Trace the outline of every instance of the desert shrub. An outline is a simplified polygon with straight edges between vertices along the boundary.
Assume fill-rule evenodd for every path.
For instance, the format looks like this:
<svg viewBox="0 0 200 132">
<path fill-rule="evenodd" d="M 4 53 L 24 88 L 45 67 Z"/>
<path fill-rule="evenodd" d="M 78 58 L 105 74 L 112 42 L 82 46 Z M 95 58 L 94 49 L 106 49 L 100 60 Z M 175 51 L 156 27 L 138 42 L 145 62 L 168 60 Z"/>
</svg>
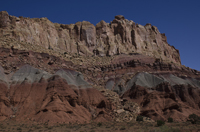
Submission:
<svg viewBox="0 0 200 132">
<path fill-rule="evenodd" d="M 98 127 L 102 126 L 102 123 L 100 122 L 96 125 L 98 125 Z"/>
<path fill-rule="evenodd" d="M 7 128 L 2 124 L 0 124 L 0 128 L 3 129 Z"/>
<path fill-rule="evenodd" d="M 29 129 L 28 132 L 33 132 L 33 130 L 31 129 Z"/>
<path fill-rule="evenodd" d="M 169 123 L 172 123 L 173 122 L 173 118 L 169 117 L 168 120 Z"/>
<path fill-rule="evenodd" d="M 138 115 L 136 119 L 136 121 L 143 121 L 143 116 L 139 115 Z"/>
<path fill-rule="evenodd" d="M 18 131 L 22 131 L 22 128 L 18 127 L 17 130 Z"/>
<path fill-rule="evenodd" d="M 189 118 L 192 124 L 195 124 L 200 123 L 200 117 L 195 114 L 191 114 L 190 116 L 189 114 Z"/>
<path fill-rule="evenodd" d="M 157 126 L 161 126 L 165 124 L 165 122 L 161 120 L 157 120 Z"/>
<path fill-rule="evenodd" d="M 52 129 L 53 127 L 54 126 L 49 126 L 48 129 Z"/>
<path fill-rule="evenodd" d="M 126 129 L 124 125 L 123 127 L 120 128 L 120 130 L 125 130 Z"/>
</svg>

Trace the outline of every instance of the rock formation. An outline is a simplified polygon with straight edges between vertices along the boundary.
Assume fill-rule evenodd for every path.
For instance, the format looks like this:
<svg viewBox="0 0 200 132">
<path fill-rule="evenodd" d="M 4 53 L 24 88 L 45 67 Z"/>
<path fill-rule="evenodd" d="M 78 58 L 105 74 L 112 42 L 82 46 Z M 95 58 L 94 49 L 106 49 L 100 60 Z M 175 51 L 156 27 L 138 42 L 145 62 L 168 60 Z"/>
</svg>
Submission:
<svg viewBox="0 0 200 132">
<path fill-rule="evenodd" d="M 155 120 L 167 120 L 167 118 L 172 117 L 177 121 L 186 121 L 189 115 L 195 113 L 199 116 L 199 107 L 200 99 L 199 101 L 200 89 L 200 80 L 185 78 L 184 79 L 170 74 L 166 74 L 164 75 L 160 74 L 160 76 L 152 75 L 151 75 L 147 73 L 139 73 L 130 80 L 127 84 L 128 84 L 125 92 L 122 97 L 122 98 L 126 98 L 138 103 L 142 107 L 141 114 L 149 117 Z"/>
<path fill-rule="evenodd" d="M 3 11 L 0 14 L 0 27 L 1 29 L 0 36 L 9 36 L 9 38 L 13 38 L 18 41 L 24 41 L 36 45 L 40 45 L 45 48 L 60 51 L 76 54 L 90 56 L 96 55 L 101 56 L 109 56 L 123 54 L 139 53 L 160 59 L 164 60 L 162 61 L 173 62 L 179 64 L 181 63 L 180 58 L 179 51 L 172 46 L 168 45 L 165 34 L 161 34 L 156 27 L 149 24 L 143 26 L 132 21 L 127 20 L 122 16 L 116 16 L 114 20 L 110 23 L 107 23 L 103 20 L 95 26 L 89 22 L 85 21 L 73 24 L 67 25 L 55 23 L 50 22 L 47 18 L 27 18 L 21 17 L 9 16 L 7 12 Z"/>
<path fill-rule="evenodd" d="M 27 120 L 31 120 L 39 122 L 62 123 L 81 123 L 93 121 L 105 121 L 109 120 L 122 121 L 128 121 L 135 120 L 138 113 L 149 118 L 149 120 L 167 120 L 168 117 L 173 117 L 177 121 L 186 121 L 189 115 L 193 113 L 199 115 L 200 103 L 199 97 L 200 95 L 200 72 L 185 66 L 181 65 L 180 55 L 178 50 L 168 44 L 165 34 L 161 34 L 156 27 L 149 24 L 143 26 L 125 18 L 119 14 L 110 24 L 102 21 L 95 26 L 89 22 L 85 21 L 69 25 L 65 24 L 52 23 L 46 18 L 28 18 L 11 16 L 3 10 L 0 14 L 0 100 L 0 120 L 12 118 L 20 121 Z"/>
<path fill-rule="evenodd" d="M 88 122 L 94 118 L 95 120 L 98 116 L 105 117 L 105 120 L 110 120 L 111 118 L 109 111 L 112 111 L 112 106 L 104 96 L 97 90 L 93 88 L 83 79 L 82 74 L 75 72 L 76 71 L 66 69 L 57 71 L 55 74 L 49 74 L 49 73 L 32 67 L 28 65 L 24 65 L 17 71 L 13 75 L 7 76 L 7 80 L 1 80 L 1 101 L 1 108 L 0 106 L 1 115 L 0 119 L 2 120 L 10 118 L 15 118 L 20 121 L 27 120 L 31 120 L 39 122 L 60 123 L 81 123 Z M 2 71 L 1 76 L 6 76 Z"/>
</svg>

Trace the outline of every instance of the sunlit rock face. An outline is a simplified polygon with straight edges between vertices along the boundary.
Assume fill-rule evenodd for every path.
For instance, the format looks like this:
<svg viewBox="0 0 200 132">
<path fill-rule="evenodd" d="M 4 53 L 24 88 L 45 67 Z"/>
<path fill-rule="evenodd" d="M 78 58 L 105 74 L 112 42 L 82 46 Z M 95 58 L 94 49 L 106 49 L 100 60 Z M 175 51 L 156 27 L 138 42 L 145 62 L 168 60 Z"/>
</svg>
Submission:
<svg viewBox="0 0 200 132">
<path fill-rule="evenodd" d="M 161 34 L 158 29 L 150 24 L 147 24 L 144 26 L 137 24 L 131 20 L 127 20 L 121 15 L 115 16 L 115 19 L 111 23 L 107 23 L 103 20 L 96 24 L 96 26 L 87 21 L 79 22 L 72 24 L 68 25 L 53 23 L 46 18 L 27 18 L 21 17 L 9 16 L 7 12 L 3 11 L 4 12 L 0 12 L 0 26 L 1 30 L 0 35 L 3 36 L 8 36 L 15 39 L 19 41 L 23 41 L 29 43 L 42 46 L 47 49 L 52 49 L 56 51 L 62 51 L 64 52 L 82 55 L 91 56 L 95 55 L 100 56 L 109 56 L 123 54 L 139 53 L 153 57 L 158 58 L 164 61 L 173 62 L 179 64 L 181 63 L 180 58 L 179 51 L 172 46 L 168 45 L 165 34 Z"/>
</svg>

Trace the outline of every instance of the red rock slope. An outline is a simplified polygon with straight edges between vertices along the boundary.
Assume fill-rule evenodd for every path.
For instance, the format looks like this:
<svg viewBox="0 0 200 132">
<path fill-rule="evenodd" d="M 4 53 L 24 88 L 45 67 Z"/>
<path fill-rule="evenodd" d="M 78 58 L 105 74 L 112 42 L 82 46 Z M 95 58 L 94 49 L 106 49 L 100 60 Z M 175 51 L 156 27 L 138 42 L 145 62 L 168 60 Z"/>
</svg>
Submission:
<svg viewBox="0 0 200 132">
<path fill-rule="evenodd" d="M 14 118 L 19 121 L 30 120 L 39 122 L 60 123 L 84 123 L 101 117 L 101 121 L 104 120 L 110 120 L 111 118 L 110 113 L 112 106 L 104 96 L 97 90 L 93 88 L 86 82 L 84 80 L 81 74 L 76 72 L 72 70 L 62 70 L 63 77 L 57 75 L 59 71 L 53 75 L 41 70 L 32 67 L 28 65 L 24 65 L 17 71 L 11 75 L 8 75 L 6 80 L 1 79 L 0 92 L 1 90 L 0 107 L 0 120 L 4 120 L 10 118 Z M 2 68 L 1 69 L 1 77 L 6 76 Z"/>
</svg>

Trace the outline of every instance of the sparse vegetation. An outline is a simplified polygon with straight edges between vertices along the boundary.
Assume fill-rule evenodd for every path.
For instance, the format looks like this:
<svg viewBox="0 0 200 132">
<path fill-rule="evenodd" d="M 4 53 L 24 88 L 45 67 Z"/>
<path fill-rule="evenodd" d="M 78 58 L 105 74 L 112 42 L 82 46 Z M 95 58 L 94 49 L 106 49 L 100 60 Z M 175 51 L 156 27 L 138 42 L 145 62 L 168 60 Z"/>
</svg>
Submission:
<svg viewBox="0 0 200 132">
<path fill-rule="evenodd" d="M 157 120 L 157 126 L 161 126 L 165 124 L 165 122 L 161 120 Z"/>
<path fill-rule="evenodd" d="M 180 132 L 180 129 L 176 128 L 169 127 L 169 126 L 164 125 L 160 127 L 160 131 L 158 132 Z"/>
<path fill-rule="evenodd" d="M 136 121 L 143 121 L 143 116 L 139 115 L 138 115 L 136 119 Z"/>
<path fill-rule="evenodd" d="M 22 131 L 22 128 L 18 127 L 17 129 L 18 131 Z"/>
<path fill-rule="evenodd" d="M 6 127 L 2 124 L 0 124 L 0 129 L 5 129 Z"/>
<path fill-rule="evenodd" d="M 102 123 L 100 121 L 97 125 L 98 127 L 102 126 Z"/>
<path fill-rule="evenodd" d="M 28 132 L 33 132 L 33 130 L 31 129 L 29 129 Z"/>
<path fill-rule="evenodd" d="M 200 117 L 195 114 L 191 114 L 190 116 L 189 114 L 189 118 L 192 124 L 197 124 L 198 123 L 199 125 L 200 121 Z"/>
<path fill-rule="evenodd" d="M 51 127 L 48 127 L 48 129 L 52 129 L 54 127 L 49 126 Z"/>
<path fill-rule="evenodd" d="M 168 120 L 169 123 L 172 123 L 173 122 L 173 118 L 169 117 Z"/>
<path fill-rule="evenodd" d="M 119 129 L 122 130 L 126 130 L 126 128 L 127 127 L 123 126 Z"/>
<path fill-rule="evenodd" d="M 47 124 L 32 124 L 31 122 L 22 124 L 18 124 L 18 122 L 11 121 L 7 122 L 2 122 L 0 125 L 5 127 L 3 128 L 5 129 L 0 128 L 0 131 L 4 131 L 27 132 L 36 132 L 34 131 L 41 132 L 46 131 L 50 132 L 56 131 L 61 132 L 59 131 L 69 132 L 73 131 L 74 132 L 98 132 L 102 131 L 106 132 L 115 131 L 120 131 L 124 132 L 128 131 L 133 132 L 131 131 L 138 132 L 180 132 L 199 131 L 200 129 L 200 125 L 196 124 L 195 125 L 190 123 L 190 122 L 179 122 L 170 123 L 162 121 L 152 122 L 146 122 L 145 120 L 141 122 L 132 121 L 130 122 L 108 122 L 104 123 L 100 122 L 94 122 L 83 124 L 61 124 L 49 125 L 46 128 Z M 157 122 L 163 124 L 158 126 Z"/>
</svg>

